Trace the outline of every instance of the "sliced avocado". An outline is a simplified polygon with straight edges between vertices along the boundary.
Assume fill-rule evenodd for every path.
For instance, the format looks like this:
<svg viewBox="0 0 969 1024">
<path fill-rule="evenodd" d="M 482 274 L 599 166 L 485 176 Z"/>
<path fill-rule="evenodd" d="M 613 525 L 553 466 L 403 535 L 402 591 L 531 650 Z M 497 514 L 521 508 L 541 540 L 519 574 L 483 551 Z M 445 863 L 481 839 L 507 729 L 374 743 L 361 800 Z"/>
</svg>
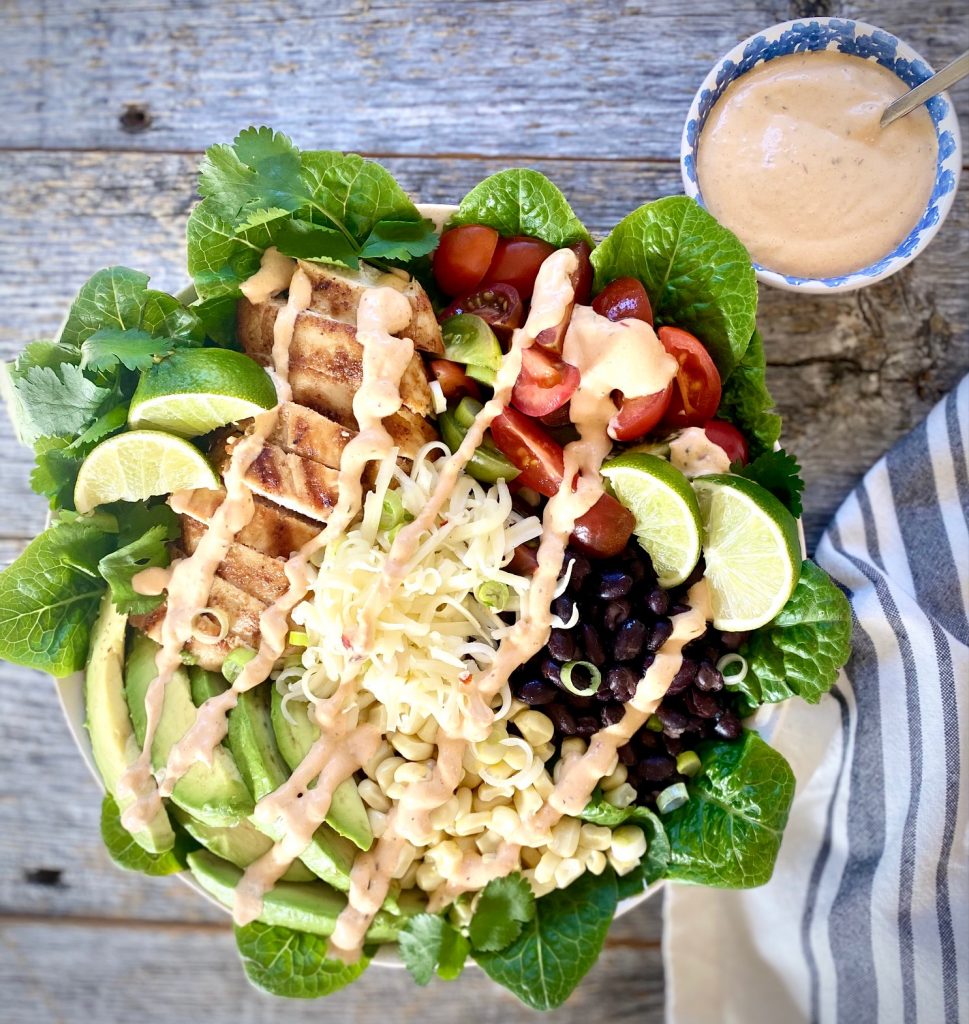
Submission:
<svg viewBox="0 0 969 1024">
<path fill-rule="evenodd" d="M 99 616 L 93 628 L 85 682 L 86 723 L 95 762 L 106 789 L 113 796 L 122 812 L 131 804 L 133 798 L 122 800 L 118 795 L 118 784 L 125 771 L 140 755 L 140 744 L 136 738 L 125 700 L 123 672 L 127 616 L 118 612 L 110 596 L 106 595 L 102 601 Z M 166 811 L 162 807 L 148 825 L 131 835 L 140 847 L 151 853 L 165 852 L 173 847 L 175 837 Z"/>
<path fill-rule="evenodd" d="M 300 701 L 291 701 L 285 709 L 294 720 L 290 721 L 283 712 L 282 698 L 275 685 L 272 689 L 272 725 L 280 752 L 291 771 L 299 765 L 319 737 L 319 727 L 310 718 L 307 705 Z M 373 843 L 373 836 L 366 808 L 353 780 L 348 778 L 335 790 L 326 822 L 335 830 L 362 850 L 367 851 Z"/>
<path fill-rule="evenodd" d="M 236 826 L 220 827 L 205 825 L 181 809 L 174 806 L 172 815 L 188 834 L 202 846 L 217 856 L 241 868 L 245 868 L 265 854 L 273 845 L 272 841 L 261 832 L 247 819 L 241 820 Z M 292 864 L 282 878 L 287 881 L 300 882 L 314 881 L 317 877 L 298 860 Z"/>
<path fill-rule="evenodd" d="M 253 811 L 252 798 L 229 752 L 220 745 L 214 749 L 212 767 L 197 762 L 176 784 L 170 799 L 206 825 L 232 826 Z M 172 748 L 194 723 L 197 711 L 192 701 L 188 672 L 181 668 L 176 670 L 165 689 L 164 703 L 152 746 L 152 763 L 156 769 L 164 766 Z M 150 684 L 156 676 L 155 656 L 160 647 L 144 635 L 137 635 L 131 645 L 125 671 L 125 692 L 135 730 L 143 742 L 145 727 L 145 696 Z"/>
<path fill-rule="evenodd" d="M 269 683 L 260 685 L 240 695 L 237 705 L 229 714 L 228 743 L 253 798 L 257 801 L 278 789 L 291 774 L 280 754 L 272 727 L 269 691 L 276 688 Z M 321 825 L 300 859 L 320 878 L 344 892 L 349 888 L 349 875 L 354 855 L 353 846 L 325 825 Z M 276 824 L 265 826 L 260 823 L 258 827 L 275 842 L 282 838 L 282 829 Z"/>
<path fill-rule="evenodd" d="M 258 919 L 267 924 L 281 926 L 323 936 L 332 934 L 336 920 L 346 904 L 346 898 L 322 882 L 315 881 L 308 883 L 279 882 L 264 896 L 262 913 Z M 234 890 L 242 876 L 240 869 L 206 851 L 195 851 L 187 857 L 190 870 L 198 883 L 211 895 L 229 908 L 234 906 Z M 379 943 L 393 941 L 398 935 L 401 919 L 381 911 L 376 915 L 367 935 L 368 941 Z"/>
<path fill-rule="evenodd" d="M 230 686 L 227 680 L 219 673 L 208 671 L 197 666 L 193 666 L 188 670 L 190 683 L 192 701 L 197 708 L 213 697 L 220 695 Z"/>
</svg>

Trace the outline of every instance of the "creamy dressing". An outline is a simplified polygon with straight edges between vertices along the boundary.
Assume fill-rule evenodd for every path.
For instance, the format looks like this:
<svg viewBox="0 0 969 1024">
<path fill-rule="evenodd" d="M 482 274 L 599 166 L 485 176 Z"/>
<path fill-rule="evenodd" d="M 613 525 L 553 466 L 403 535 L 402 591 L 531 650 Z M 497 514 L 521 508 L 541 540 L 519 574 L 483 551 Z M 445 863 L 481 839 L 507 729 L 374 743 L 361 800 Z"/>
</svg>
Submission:
<svg viewBox="0 0 969 1024">
<path fill-rule="evenodd" d="M 280 403 L 292 401 L 292 389 L 289 383 L 289 367 L 290 351 L 298 315 L 310 306 L 312 299 L 312 282 L 307 274 L 298 267 L 291 277 L 287 302 L 277 315 L 273 328 L 272 360 L 275 372 L 274 381 Z M 262 267 L 258 273 L 262 273 Z"/>
<path fill-rule="evenodd" d="M 255 274 L 240 285 L 240 291 L 254 305 L 262 303 L 288 289 L 296 269 L 296 260 L 282 254 L 272 245 L 264 251 L 260 263 L 260 268 Z"/>
<path fill-rule="evenodd" d="M 670 463 L 688 478 L 709 474 L 728 473 L 730 466 L 730 459 L 725 450 L 710 440 L 702 427 L 690 427 L 685 429 L 676 437 L 670 441 Z"/>
<path fill-rule="evenodd" d="M 764 62 L 731 83 L 711 112 L 699 140 L 697 174 L 704 202 L 712 214 L 741 238 L 754 260 L 771 270 L 804 277 L 829 277 L 862 269 L 889 253 L 907 236 L 923 214 L 934 185 L 938 144 L 931 117 L 923 106 L 883 129 L 878 122 L 886 106 L 908 88 L 895 74 L 875 62 L 831 51 L 791 54 Z"/>
</svg>

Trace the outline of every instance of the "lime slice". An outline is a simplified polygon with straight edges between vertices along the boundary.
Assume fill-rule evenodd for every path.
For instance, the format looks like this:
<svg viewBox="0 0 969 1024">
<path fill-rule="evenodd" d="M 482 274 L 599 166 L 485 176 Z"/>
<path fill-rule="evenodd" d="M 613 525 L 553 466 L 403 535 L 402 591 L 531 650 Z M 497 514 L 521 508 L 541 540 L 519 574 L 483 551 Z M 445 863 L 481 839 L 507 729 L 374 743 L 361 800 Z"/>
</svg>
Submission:
<svg viewBox="0 0 969 1024">
<path fill-rule="evenodd" d="M 801 559 L 796 520 L 778 499 L 754 482 L 734 475 L 708 475 L 692 481 L 701 509 L 706 577 L 710 584 L 715 627 L 726 631 L 744 631 L 758 628 L 773 619 L 788 601 L 799 577 Z"/>
<path fill-rule="evenodd" d="M 143 374 L 131 402 L 128 422 L 131 427 L 162 430 L 184 437 L 197 437 L 219 427 L 251 417 L 275 405 L 277 401 L 274 385 L 265 371 L 254 361 L 242 353 L 220 349 L 185 349 L 177 352 L 152 367 Z"/>
<path fill-rule="evenodd" d="M 632 512 L 636 520 L 635 533 L 641 545 L 649 554 L 661 586 L 668 588 L 680 584 L 688 577 L 698 561 L 701 551 L 701 519 L 696 497 L 687 478 L 668 462 L 652 454 L 640 453 L 627 453 L 605 464 L 601 472 L 609 482 L 618 500 Z"/>
<path fill-rule="evenodd" d="M 217 476 L 203 455 L 189 443 L 171 435 L 154 431 L 140 430 L 119 434 L 101 443 L 87 456 L 80 469 L 74 491 L 74 502 L 78 512 L 85 513 L 100 505 L 120 500 L 136 501 L 182 489 L 206 488 L 215 489 L 220 486 Z"/>
</svg>

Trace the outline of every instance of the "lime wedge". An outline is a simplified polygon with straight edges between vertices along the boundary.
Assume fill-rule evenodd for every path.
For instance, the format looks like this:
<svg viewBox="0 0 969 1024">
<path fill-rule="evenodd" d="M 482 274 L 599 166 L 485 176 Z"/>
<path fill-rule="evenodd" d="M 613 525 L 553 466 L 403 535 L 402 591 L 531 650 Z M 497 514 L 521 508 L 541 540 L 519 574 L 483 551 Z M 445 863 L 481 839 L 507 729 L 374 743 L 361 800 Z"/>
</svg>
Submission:
<svg viewBox="0 0 969 1024">
<path fill-rule="evenodd" d="M 275 405 L 277 401 L 274 385 L 266 372 L 254 361 L 242 353 L 220 349 L 183 349 L 152 367 L 143 374 L 131 402 L 128 422 L 131 427 L 161 430 L 187 438 L 200 436 L 216 428 L 251 417 Z"/>
<path fill-rule="evenodd" d="M 140 430 L 119 434 L 101 443 L 87 456 L 80 469 L 74 491 L 74 502 L 78 512 L 85 513 L 100 505 L 120 500 L 136 501 L 182 489 L 201 488 L 217 489 L 220 485 L 217 476 L 203 455 L 189 443 L 171 435 L 154 431 Z"/>
<path fill-rule="evenodd" d="M 635 533 L 641 545 L 649 554 L 661 586 L 668 588 L 680 584 L 688 577 L 698 561 L 701 551 L 701 519 L 696 497 L 687 478 L 668 462 L 654 455 L 642 453 L 627 453 L 603 465 L 602 474 L 609 482 L 617 499 L 632 512 L 636 520 Z"/>
<path fill-rule="evenodd" d="M 762 487 L 744 478 L 731 475 L 708 475 L 693 480 L 703 522 L 703 544 L 707 579 L 710 584 L 715 628 L 740 632 L 755 629 L 774 619 L 788 601 L 799 577 L 801 561 L 796 520 L 780 501 Z"/>
</svg>

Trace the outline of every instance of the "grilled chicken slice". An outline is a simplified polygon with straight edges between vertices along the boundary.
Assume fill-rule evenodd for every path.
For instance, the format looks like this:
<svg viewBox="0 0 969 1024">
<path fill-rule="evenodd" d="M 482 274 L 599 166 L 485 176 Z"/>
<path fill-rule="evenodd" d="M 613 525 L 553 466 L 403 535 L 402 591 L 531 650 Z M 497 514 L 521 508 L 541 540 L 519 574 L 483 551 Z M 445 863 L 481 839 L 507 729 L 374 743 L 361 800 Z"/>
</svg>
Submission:
<svg viewBox="0 0 969 1024">
<path fill-rule="evenodd" d="M 347 444 L 355 435 L 354 431 L 309 408 L 290 402 L 281 404 L 274 428 L 268 439 L 269 443 L 277 445 L 285 451 L 313 461 L 332 469 L 339 469 L 341 456 Z"/>
<path fill-rule="evenodd" d="M 216 574 L 228 583 L 266 604 L 273 603 L 287 591 L 289 584 L 282 561 L 240 543 L 232 543 Z M 203 523 L 186 515 L 181 517 L 182 545 L 187 554 L 193 554 L 207 529 Z"/>
<path fill-rule="evenodd" d="M 441 332 L 428 296 L 418 281 L 403 273 L 385 273 L 363 262 L 357 270 L 342 267 L 299 261 L 299 266 L 312 281 L 313 291 L 310 308 L 332 319 L 356 326 L 358 305 L 365 290 L 374 287 L 391 287 L 403 293 L 412 307 L 412 319 L 406 330 L 401 333 L 412 339 L 418 350 L 441 356 L 444 352 Z"/>
</svg>

